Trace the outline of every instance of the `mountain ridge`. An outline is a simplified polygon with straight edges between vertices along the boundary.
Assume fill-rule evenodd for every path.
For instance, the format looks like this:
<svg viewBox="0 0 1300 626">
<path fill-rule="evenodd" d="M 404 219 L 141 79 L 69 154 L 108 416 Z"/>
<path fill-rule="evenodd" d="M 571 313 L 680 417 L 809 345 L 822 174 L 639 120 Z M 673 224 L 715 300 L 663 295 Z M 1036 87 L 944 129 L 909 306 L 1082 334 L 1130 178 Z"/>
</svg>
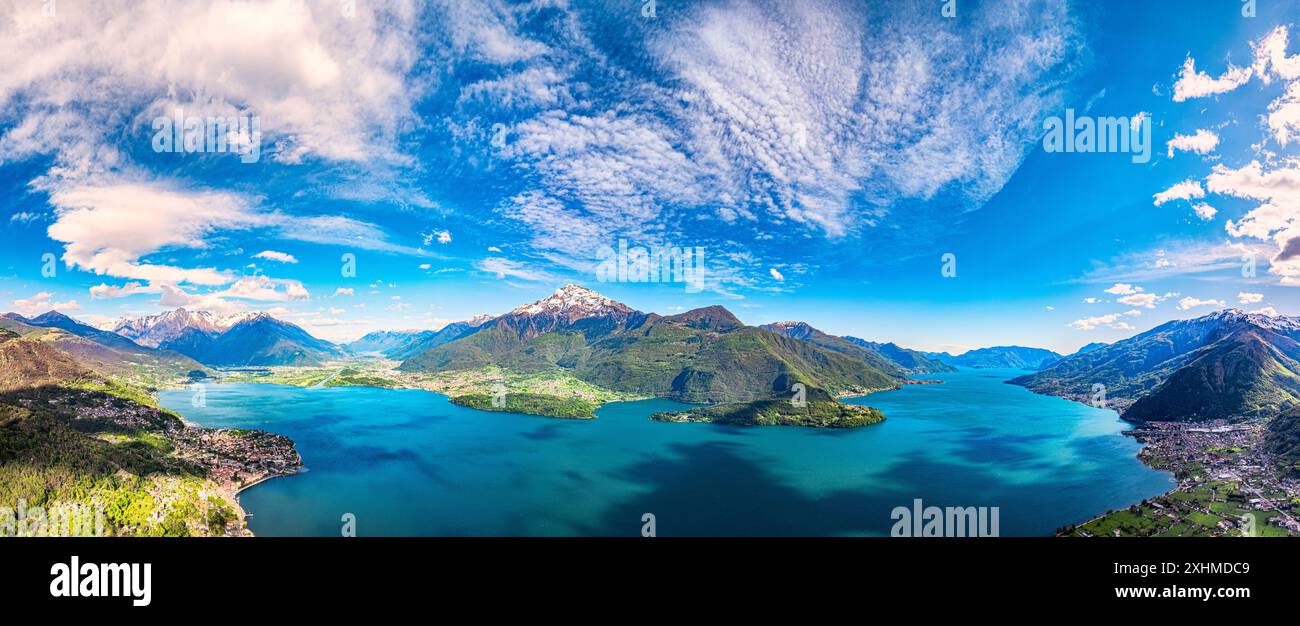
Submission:
<svg viewBox="0 0 1300 626">
<path fill-rule="evenodd" d="M 1300 402 L 1300 319 L 1247 313 L 1238 309 L 1226 309 L 1188 320 L 1173 320 L 1129 338 L 1086 352 L 1073 355 L 1035 373 L 1007 381 L 1039 392 L 1087 401 L 1104 389 L 1106 401 L 1130 421 L 1197 421 L 1272 416 Z"/>
<path fill-rule="evenodd" d="M 950 365 L 980 369 L 985 368 L 1004 368 L 1036 370 L 1061 359 L 1062 355 L 1047 349 L 1011 345 L 1007 346 L 993 346 L 969 350 L 959 355 L 955 355 L 945 352 L 926 352 L 920 353 L 927 357 L 939 360 Z"/>
<path fill-rule="evenodd" d="M 871 391 L 898 387 L 898 378 L 854 357 L 759 327 L 743 325 L 731 312 L 720 306 L 703 307 L 672 316 L 641 312 L 577 285 L 566 285 L 542 300 L 522 306 L 481 326 L 476 332 L 421 353 L 403 362 L 399 369 L 409 372 L 461 371 L 494 366 L 512 371 L 561 373 L 615 391 L 706 403 L 751 401 L 789 395 L 795 383 L 824 389 L 833 394 Z"/>
<path fill-rule="evenodd" d="M 247 312 L 225 315 L 199 310 L 180 308 L 146 316 L 122 318 L 109 324 L 113 334 L 126 340 L 138 339 L 153 347 L 182 354 L 204 365 L 217 367 L 246 366 L 316 365 L 345 356 L 345 352 L 333 343 L 317 338 L 295 324 L 277 318 L 266 312 Z"/>
</svg>

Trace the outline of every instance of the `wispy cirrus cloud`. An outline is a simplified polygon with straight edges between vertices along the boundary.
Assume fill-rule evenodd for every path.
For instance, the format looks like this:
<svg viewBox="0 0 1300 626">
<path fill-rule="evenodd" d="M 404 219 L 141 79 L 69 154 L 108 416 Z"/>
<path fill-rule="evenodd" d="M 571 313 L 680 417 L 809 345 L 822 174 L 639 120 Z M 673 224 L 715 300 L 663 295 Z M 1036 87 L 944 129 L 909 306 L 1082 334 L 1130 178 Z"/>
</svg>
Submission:
<svg viewBox="0 0 1300 626">
<path fill-rule="evenodd" d="M 679 19 L 625 22 L 619 49 L 609 50 L 592 37 L 594 14 L 629 10 L 625 7 L 537 10 L 531 6 L 492 2 L 435 4 L 447 27 L 439 59 L 453 68 L 472 67 L 479 79 L 463 87 L 449 116 L 460 150 L 521 174 L 523 184 L 499 200 L 499 213 L 517 224 L 538 257 L 572 270 L 594 267 L 593 247 L 624 238 L 644 246 L 699 245 L 718 251 L 717 261 L 731 256 L 734 241 L 761 259 L 793 254 L 816 255 L 806 239 L 855 237 L 880 224 L 897 203 L 951 196 L 954 212 L 978 207 L 1003 185 L 1034 143 L 1041 114 L 1063 101 L 1052 76 L 1070 68 L 1079 40 L 1066 2 L 1027 0 L 1006 11 L 980 12 L 962 26 L 883 5 L 866 12 L 847 3 L 808 4 L 735 0 L 682 6 Z M 737 266 L 713 273 L 751 283 L 772 282 L 761 269 Z M 887 18 L 890 29 L 883 33 L 873 26 Z"/>
<path fill-rule="evenodd" d="M 1257 258 L 1261 269 L 1267 265 L 1267 260 L 1272 253 L 1269 246 L 1225 239 L 1217 242 L 1191 240 L 1166 242 L 1152 249 L 1121 254 L 1105 261 L 1095 261 L 1093 267 L 1068 283 L 1103 284 L 1148 282 L 1188 277 L 1211 278 L 1217 275 L 1223 279 L 1240 279 L 1243 265 Z"/>
</svg>

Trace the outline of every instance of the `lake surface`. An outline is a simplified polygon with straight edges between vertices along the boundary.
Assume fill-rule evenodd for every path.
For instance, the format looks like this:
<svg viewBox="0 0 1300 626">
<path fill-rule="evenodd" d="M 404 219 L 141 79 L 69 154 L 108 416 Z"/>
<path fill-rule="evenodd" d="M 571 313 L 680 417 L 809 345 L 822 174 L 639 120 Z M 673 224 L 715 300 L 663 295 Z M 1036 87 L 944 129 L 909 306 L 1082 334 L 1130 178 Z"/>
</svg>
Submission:
<svg viewBox="0 0 1300 626">
<path fill-rule="evenodd" d="M 265 384 L 209 385 L 206 407 L 192 407 L 188 389 L 162 392 L 161 404 L 206 427 L 265 429 L 294 439 L 308 472 L 259 484 L 240 495 L 254 533 L 266 536 L 339 535 L 344 513 L 355 514 L 357 535 L 608 535 L 639 536 L 644 513 L 655 514 L 658 535 L 888 535 L 892 509 L 922 498 L 926 506 L 999 506 L 1001 535 L 1048 535 L 1058 528 L 1172 489 L 1172 476 L 1149 469 L 1137 460 L 1138 443 L 1119 434 L 1128 427 L 1114 412 L 1033 393 L 1002 381 L 1024 372 L 1009 370 L 967 370 L 933 377 L 944 384 L 914 385 L 849 401 L 881 408 L 888 420 L 881 424 L 852 430 L 661 423 L 646 419 L 651 412 L 683 406 L 663 399 L 610 404 L 597 411 L 598 419 L 581 421 L 478 411 L 452 405 L 444 396 L 424 391 L 350 387 L 308 389 Z"/>
</svg>

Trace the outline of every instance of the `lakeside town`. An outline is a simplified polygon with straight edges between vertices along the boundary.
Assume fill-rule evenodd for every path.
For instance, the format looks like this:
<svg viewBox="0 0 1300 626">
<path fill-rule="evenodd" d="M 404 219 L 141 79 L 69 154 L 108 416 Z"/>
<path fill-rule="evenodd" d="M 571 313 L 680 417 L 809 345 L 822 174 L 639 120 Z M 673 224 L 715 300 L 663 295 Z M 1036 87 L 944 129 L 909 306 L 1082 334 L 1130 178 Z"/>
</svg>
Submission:
<svg viewBox="0 0 1300 626">
<path fill-rule="evenodd" d="M 1117 511 L 1110 511 L 1085 523 L 1059 529 L 1058 536 L 1219 536 L 1223 537 L 1300 536 L 1300 480 L 1285 476 L 1279 471 L 1277 461 L 1264 447 L 1265 419 L 1232 423 L 1223 419 L 1200 423 L 1148 422 L 1126 432 L 1144 445 L 1138 457 L 1151 467 L 1173 473 L 1179 484 L 1174 490 Z"/>
<path fill-rule="evenodd" d="M 108 515 L 116 530 L 149 535 L 154 528 L 167 527 L 164 534 L 250 536 L 245 514 L 238 502 L 238 492 L 267 479 L 294 474 L 302 468 L 302 460 L 290 438 L 258 430 L 202 428 L 188 424 L 175 414 L 157 407 L 154 399 L 137 390 L 102 381 L 85 381 L 69 385 L 13 390 L 0 396 L 0 407 L 9 407 L 0 424 L 15 424 L 28 419 L 47 419 L 70 428 L 72 440 L 64 446 L 74 450 L 75 437 L 84 436 L 110 444 L 121 452 L 116 454 L 92 447 L 86 449 L 113 459 L 120 469 L 105 483 L 88 482 L 79 502 Z M 54 496 L 48 492 L 21 493 L 18 497 L 37 503 Z M 137 501 L 153 503 L 148 507 L 123 504 Z M 105 502 L 116 502 L 114 510 L 104 510 Z"/>
<path fill-rule="evenodd" d="M 291 440 L 283 436 L 256 430 L 218 429 L 187 427 L 171 435 L 179 459 L 193 462 L 206 470 L 209 477 L 233 495 L 246 488 L 270 478 L 296 473 L 302 465 L 302 461 Z"/>
</svg>

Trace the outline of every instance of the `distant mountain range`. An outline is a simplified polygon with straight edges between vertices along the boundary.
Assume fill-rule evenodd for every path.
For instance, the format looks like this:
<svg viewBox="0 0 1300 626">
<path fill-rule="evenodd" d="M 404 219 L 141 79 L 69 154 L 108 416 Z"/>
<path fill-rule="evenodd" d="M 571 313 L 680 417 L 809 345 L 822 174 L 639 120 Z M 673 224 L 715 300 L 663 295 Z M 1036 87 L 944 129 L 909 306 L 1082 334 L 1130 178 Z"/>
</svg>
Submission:
<svg viewBox="0 0 1300 626">
<path fill-rule="evenodd" d="M 491 320 L 466 335 L 423 352 L 405 361 L 399 368 L 412 373 L 469 370 L 492 366 L 515 372 L 562 373 L 610 390 L 702 403 L 744 402 L 790 396 L 795 382 L 833 393 L 861 393 L 898 387 L 901 373 L 876 355 L 841 340 L 849 354 L 765 328 L 744 325 L 728 310 L 717 305 L 670 316 L 640 312 L 583 287 L 568 284 L 548 297 Z"/>
<path fill-rule="evenodd" d="M 86 325 L 54 310 L 31 319 L 15 313 L 7 313 L 0 317 L 0 327 L 26 339 L 42 341 L 67 354 L 88 368 L 107 374 L 136 380 L 183 376 L 192 371 L 205 369 L 203 365 L 190 357 L 172 350 L 161 350 L 142 346 L 123 336 Z"/>
<path fill-rule="evenodd" d="M 1037 370 L 1061 359 L 1062 355 L 1047 349 L 1016 346 L 997 346 L 972 350 L 955 356 L 946 352 L 929 352 L 921 353 L 926 357 L 938 360 L 953 366 L 975 368 L 1004 368 Z"/>
<path fill-rule="evenodd" d="M 242 313 L 227 315 L 221 315 L 205 311 L 190 311 L 184 308 L 179 308 L 174 310 L 142 317 L 120 319 L 106 326 L 105 329 L 131 339 L 143 346 L 156 347 L 175 339 L 187 330 L 192 328 L 213 334 L 220 334 L 235 324 L 253 317 L 256 313 Z"/>
<path fill-rule="evenodd" d="M 190 312 L 182 308 L 156 315 L 120 320 L 110 326 L 118 333 L 137 338 L 162 350 L 178 352 L 206 365 L 219 367 L 242 366 L 309 366 L 344 357 L 344 351 L 334 344 L 314 337 L 297 325 L 275 318 L 265 312 L 223 316 L 201 311 Z"/>
<path fill-rule="evenodd" d="M 1300 402 L 1300 318 L 1247 313 L 1231 308 L 1195 319 L 1172 321 L 1125 340 L 1074 355 L 1033 374 L 1009 381 L 1035 391 L 1089 402 L 1097 393 L 1093 385 L 1103 385 L 1108 405 L 1120 410 L 1125 418 L 1134 421 L 1192 421 L 1254 417 L 1271 417 Z"/>
<path fill-rule="evenodd" d="M 459 338 L 494 318 L 487 315 L 480 315 L 466 321 L 451 323 L 436 331 L 430 330 L 376 331 L 342 346 L 349 353 L 359 355 L 377 355 L 396 360 L 405 360 L 427 350 Z"/>
<path fill-rule="evenodd" d="M 956 371 L 953 367 L 927 357 L 919 352 L 905 349 L 891 343 L 875 343 L 852 337 L 840 337 L 827 334 L 803 322 L 788 321 L 762 325 L 761 327 L 786 336 L 807 341 L 834 351 L 861 359 L 879 369 L 896 377 L 904 377 L 909 374 L 919 374 L 939 372 Z"/>
</svg>

